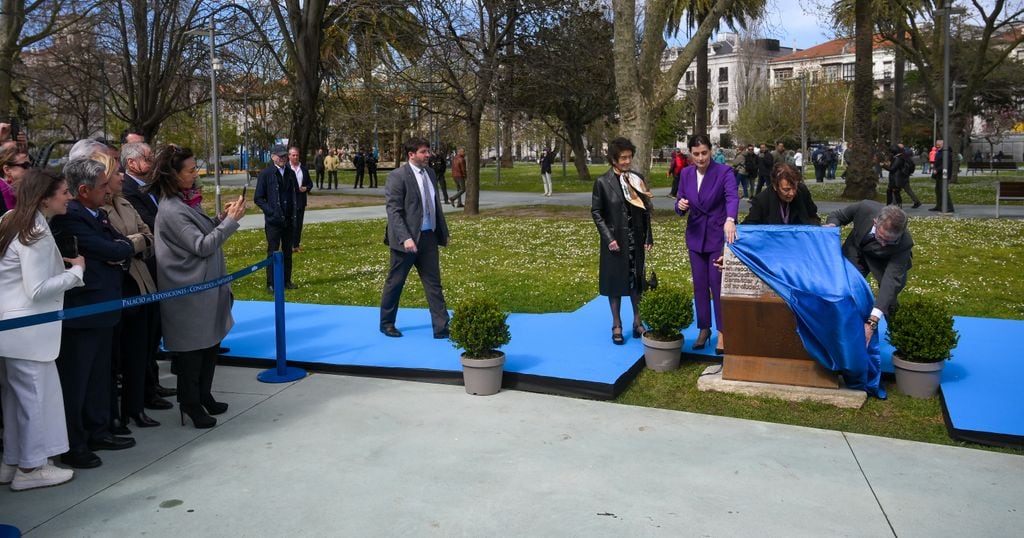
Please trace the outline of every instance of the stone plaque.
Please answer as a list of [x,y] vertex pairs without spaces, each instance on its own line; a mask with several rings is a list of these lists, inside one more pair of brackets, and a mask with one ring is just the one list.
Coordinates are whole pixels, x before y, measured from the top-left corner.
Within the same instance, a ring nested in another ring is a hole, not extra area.
[[727,244],[723,252],[724,266],[722,280],[722,297],[745,297],[750,298],[777,297],[773,290],[759,277],[754,274],[749,268],[732,253]]

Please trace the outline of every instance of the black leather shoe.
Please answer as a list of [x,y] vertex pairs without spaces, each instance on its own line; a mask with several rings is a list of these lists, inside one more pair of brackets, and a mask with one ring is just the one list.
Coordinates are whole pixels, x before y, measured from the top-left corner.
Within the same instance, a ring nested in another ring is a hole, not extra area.
[[392,337],[403,337],[402,333],[394,326],[385,326],[380,328],[380,331],[387,336]]
[[295,284],[291,282],[286,282],[284,286],[286,290],[293,290],[298,288],[299,287]]
[[62,455],[60,459],[63,464],[74,469],[89,469],[98,467],[102,464],[102,460],[93,452],[86,450],[69,452]]
[[113,435],[110,435],[101,439],[90,441],[88,444],[89,449],[93,451],[104,450],[121,450],[133,447],[136,443],[135,439],[130,437],[121,437]]
[[170,388],[157,385],[154,390],[155,394],[159,397],[164,398],[177,395],[177,391],[176,388]]
[[[230,352],[232,348],[222,346],[218,346],[218,354],[222,355]],[[176,395],[176,390],[175,393]]]
[[912,205],[912,208],[915,209],[919,208],[919,207],[923,204],[919,201]]
[[112,434],[117,435],[123,436],[132,434],[131,430],[125,424],[121,424],[115,421],[111,426],[110,430]]
[[131,416],[131,420],[134,422],[137,427],[144,428],[160,426],[159,422],[149,417],[143,412],[139,412],[138,414]]
[[173,408],[173,404],[165,399],[155,395],[149,398],[145,401],[144,406],[146,409],[159,410],[164,410]]

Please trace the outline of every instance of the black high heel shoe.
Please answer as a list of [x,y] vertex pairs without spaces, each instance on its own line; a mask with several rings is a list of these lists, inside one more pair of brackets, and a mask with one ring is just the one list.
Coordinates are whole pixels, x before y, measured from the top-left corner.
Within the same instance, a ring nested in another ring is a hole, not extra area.
[[701,329],[699,333],[698,337],[692,347],[693,350],[701,350],[705,348],[707,342],[711,335],[710,329]]
[[134,422],[136,426],[143,428],[160,426],[160,422],[157,421],[149,417],[143,412],[138,412],[140,413],[135,414],[130,417]]
[[202,400],[202,405],[209,415],[219,415],[225,413],[230,405],[226,403],[215,401],[212,397]]
[[197,429],[206,429],[214,427],[218,421],[206,413],[200,405],[196,404],[179,404],[181,420],[181,426],[185,425],[184,418],[187,414]]
[[612,331],[612,340],[615,345],[624,345],[624,338],[622,332],[622,326],[613,326]]
[[646,328],[641,324],[637,325],[634,325],[633,328],[632,336],[634,339],[643,337],[646,332]]

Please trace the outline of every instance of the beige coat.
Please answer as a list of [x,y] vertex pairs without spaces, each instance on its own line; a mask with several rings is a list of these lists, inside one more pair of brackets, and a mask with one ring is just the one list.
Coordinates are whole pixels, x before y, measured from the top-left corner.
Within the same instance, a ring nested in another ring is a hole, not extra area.
[[157,291],[157,287],[148,269],[144,260],[153,255],[153,235],[151,231],[128,200],[120,195],[112,197],[112,203],[102,207],[107,212],[109,221],[112,227],[130,240],[134,248],[135,255],[131,260],[129,272],[142,294],[148,294]]

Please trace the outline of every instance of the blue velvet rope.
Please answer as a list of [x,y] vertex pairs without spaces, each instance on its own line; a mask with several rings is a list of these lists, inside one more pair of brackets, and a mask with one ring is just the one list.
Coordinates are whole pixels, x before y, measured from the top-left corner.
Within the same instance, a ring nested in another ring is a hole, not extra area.
[[269,258],[220,278],[199,284],[185,286],[166,291],[114,300],[63,310],[43,313],[0,321],[0,332],[45,323],[61,320],[69,320],[111,311],[134,307],[164,300],[202,292],[222,286],[235,280],[249,275],[271,264],[273,258]]

